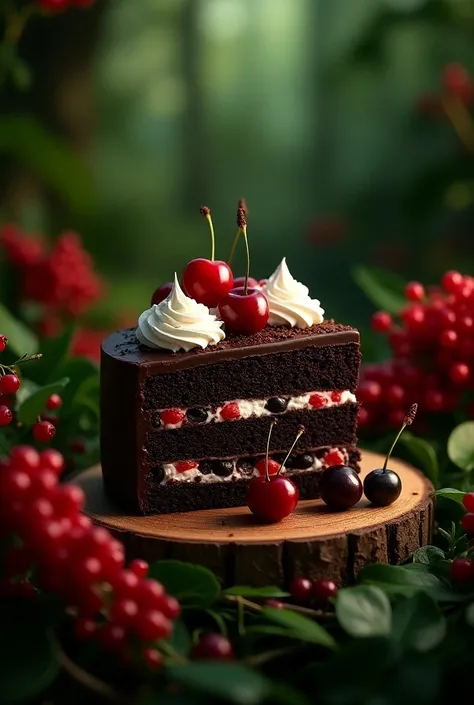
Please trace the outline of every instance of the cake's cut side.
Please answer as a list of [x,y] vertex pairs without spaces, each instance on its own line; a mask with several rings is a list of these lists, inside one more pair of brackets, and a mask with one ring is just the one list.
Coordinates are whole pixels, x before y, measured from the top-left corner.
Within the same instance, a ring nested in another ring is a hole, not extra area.
[[285,328],[266,329],[256,336],[233,336],[214,346],[212,350],[173,354],[147,351],[126,330],[115,334],[104,342],[102,353],[102,464],[106,491],[117,500],[144,513],[165,513],[198,509],[239,506],[245,503],[246,489],[251,478],[261,472],[271,418],[277,418],[270,445],[270,458],[281,463],[301,424],[306,429],[284,470],[300,490],[301,498],[312,498],[318,495],[318,478],[329,462],[345,462],[358,469],[359,454],[356,448],[357,402],[355,397],[360,361],[359,336],[356,330],[328,322],[305,330]]

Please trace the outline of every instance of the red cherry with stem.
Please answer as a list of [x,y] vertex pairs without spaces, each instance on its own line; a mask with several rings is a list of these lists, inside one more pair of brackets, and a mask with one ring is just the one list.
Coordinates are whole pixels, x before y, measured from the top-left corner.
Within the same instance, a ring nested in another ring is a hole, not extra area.
[[307,578],[298,576],[294,576],[289,585],[289,591],[293,599],[299,602],[308,602],[312,595],[312,582]]
[[[245,276],[241,276],[234,279],[233,284],[233,289],[240,288],[245,286]],[[248,287],[253,289],[255,288],[259,289],[260,285],[258,281],[252,277],[248,277]]]
[[[232,243],[228,259],[227,260],[227,264],[231,267],[232,260],[240,237],[242,233],[241,227],[239,222],[237,222],[238,227]],[[246,204],[245,199],[241,198],[238,203],[238,214],[242,213],[245,220],[248,214],[248,209]],[[238,285],[234,279],[234,285],[237,286],[244,285],[245,281],[245,277],[239,277],[238,280],[244,280],[242,283],[239,281]]]
[[8,341],[7,337],[5,335],[1,334],[0,335],[0,353],[2,353],[5,349],[7,345]]
[[232,289],[233,283],[233,275],[229,265],[222,261],[215,259],[215,237],[210,208],[203,206],[200,211],[208,222],[211,236],[211,259],[199,258],[192,260],[186,265],[182,277],[182,286],[186,294],[197,301],[211,308],[216,307],[220,299]]
[[270,440],[273,427],[277,419],[272,419],[267,440],[266,457],[266,475],[252,479],[249,485],[247,495],[247,503],[251,512],[264,521],[271,523],[279,522],[294,511],[299,499],[299,492],[295,485],[286,477],[280,475],[281,468],[285,465],[293,450],[298,440],[304,431],[303,427],[299,428],[297,435],[278,472],[274,475],[270,475],[268,471],[268,460]]
[[173,282],[166,282],[157,288],[154,292],[151,299],[151,305],[158,304],[165,299],[166,299],[169,294],[173,288]]

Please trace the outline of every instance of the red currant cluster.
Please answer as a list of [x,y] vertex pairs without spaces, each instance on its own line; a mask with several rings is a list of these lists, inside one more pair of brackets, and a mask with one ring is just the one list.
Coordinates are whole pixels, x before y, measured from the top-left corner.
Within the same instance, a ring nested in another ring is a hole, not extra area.
[[3,594],[32,595],[36,590],[25,577],[34,565],[40,589],[59,595],[76,614],[74,629],[76,636],[81,639],[96,637],[102,647],[121,656],[124,660],[131,659],[138,645],[146,663],[155,669],[160,666],[162,656],[155,643],[170,636],[173,622],[180,613],[180,605],[157,581],[147,578],[148,563],[136,559],[124,570],[124,548],[105,528],[95,527],[81,512],[84,502],[83,490],[72,484],[59,485],[59,477],[64,467],[64,460],[61,454],[51,448],[39,453],[30,446],[15,446],[9,458],[2,463],[0,480],[1,529],[4,536],[16,535],[23,543],[11,547],[5,555],[4,568],[7,577],[2,586]]
[[[335,597],[338,591],[338,587],[334,581],[326,579],[317,579],[313,581],[305,577],[295,577],[290,581],[289,590],[291,597],[298,603],[306,603],[313,601],[320,604],[326,602],[331,598]],[[284,603],[279,603],[278,606],[284,607]],[[277,607],[274,603],[272,606]]]
[[[228,261],[215,260],[215,238],[210,209],[206,206],[201,208],[201,213],[208,221],[211,237],[211,259],[197,258],[188,262],[183,271],[181,285],[188,296],[210,308],[216,308],[220,319],[224,321],[227,332],[238,334],[253,334],[263,329],[268,321],[269,313],[268,303],[259,283],[249,276],[250,270],[250,259],[247,232],[247,210],[244,202],[241,198],[237,212],[237,232]],[[242,234],[246,245],[247,266],[246,276],[234,278],[230,265],[237,241]],[[152,305],[157,304],[166,298],[174,285],[168,282],[156,288],[151,300]]]
[[28,237],[15,225],[5,225],[0,231],[0,239],[7,261],[17,269],[21,278],[21,297],[23,301],[30,301],[42,305],[43,311],[40,326],[43,333],[55,334],[60,326],[61,320],[76,317],[86,312],[90,306],[99,299],[103,291],[103,284],[94,271],[91,258],[83,249],[79,236],[72,232],[64,232],[54,244],[51,250],[47,251],[43,241],[37,237]]
[[36,4],[42,9],[50,13],[58,13],[73,7],[82,8],[87,8],[92,6],[95,2],[95,0],[36,0]]
[[[451,565],[451,577],[454,583],[474,583],[474,561],[472,557],[464,557],[454,559]],[[470,537],[474,536],[474,492],[469,492],[464,495],[463,502],[466,512],[461,519],[461,523],[465,531]]]
[[[440,287],[433,287],[427,293],[421,283],[415,282],[408,283],[405,292],[407,303],[396,323],[387,312],[379,311],[372,316],[372,327],[374,331],[386,334],[394,358],[387,363],[366,366],[362,372],[358,398],[362,405],[359,415],[359,426],[375,429],[386,426],[398,426],[403,418],[406,404],[418,400],[420,411],[426,416],[433,412],[452,412],[460,406],[466,393],[472,393],[474,389],[474,379],[472,361],[474,354],[474,277],[463,275],[454,271],[447,271],[442,278]],[[468,415],[474,415],[474,404],[470,403],[467,408]]]

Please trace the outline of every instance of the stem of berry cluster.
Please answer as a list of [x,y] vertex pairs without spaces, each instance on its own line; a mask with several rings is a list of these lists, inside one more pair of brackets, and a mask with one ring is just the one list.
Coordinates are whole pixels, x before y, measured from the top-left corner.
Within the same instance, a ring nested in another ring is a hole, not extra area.
[[301,425],[298,429],[296,437],[285,458],[281,464],[276,474],[278,476],[288,460],[296,444],[305,431],[304,427]]
[[[300,613],[316,619],[322,619],[333,618],[334,614],[331,612],[325,612],[321,610],[317,610],[289,603],[285,603],[284,608],[285,609]],[[240,604],[256,612],[261,612],[265,605],[261,605],[241,596],[225,595],[225,600],[234,603]]]
[[448,95],[443,97],[442,102],[444,110],[460,140],[469,152],[474,152],[474,124],[470,114],[464,103],[458,98]]
[[5,373],[5,370],[7,370],[11,373],[16,373],[14,368],[20,364],[34,360],[42,359],[42,353],[38,353],[36,354],[32,354],[30,355],[26,354],[14,362],[11,366],[0,364],[0,374],[2,377]]

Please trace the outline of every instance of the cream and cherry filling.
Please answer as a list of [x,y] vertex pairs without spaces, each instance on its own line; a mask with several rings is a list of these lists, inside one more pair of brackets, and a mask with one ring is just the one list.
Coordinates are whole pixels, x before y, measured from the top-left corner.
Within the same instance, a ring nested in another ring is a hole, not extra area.
[[179,408],[161,409],[154,413],[155,425],[163,429],[177,429],[184,426],[245,419],[253,417],[272,416],[299,410],[312,410],[328,408],[349,403],[356,403],[356,396],[348,390],[334,390],[332,391],[315,391],[296,396],[282,396],[265,399],[245,399],[229,401],[219,406],[206,406],[183,409]]
[[[154,481],[163,484],[182,482],[210,483],[246,479],[265,474],[265,458],[247,458],[216,459],[195,461],[190,460],[171,463],[164,463],[153,467],[151,473]],[[320,470],[333,465],[345,465],[350,461],[347,448],[325,448],[317,451],[304,453],[293,456],[282,469],[282,472],[290,475],[296,472]],[[280,467],[280,463],[284,458],[284,454],[280,457],[275,455],[269,459],[269,474],[276,474]]]

